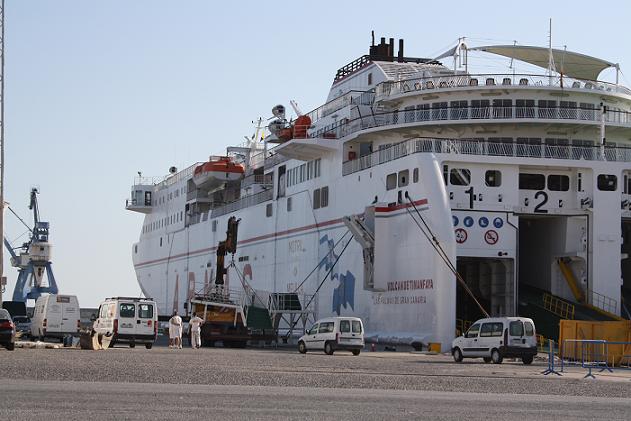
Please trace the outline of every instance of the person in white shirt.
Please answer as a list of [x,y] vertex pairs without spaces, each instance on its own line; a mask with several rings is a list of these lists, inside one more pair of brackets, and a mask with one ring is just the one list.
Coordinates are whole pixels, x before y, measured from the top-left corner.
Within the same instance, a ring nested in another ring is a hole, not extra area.
[[193,313],[191,318],[189,321],[189,325],[191,336],[191,347],[194,349],[199,349],[201,346],[201,339],[200,335],[201,329],[201,325],[205,322],[195,314],[197,313]]
[[174,311],[173,315],[169,321],[169,335],[172,342],[172,347],[182,349],[182,321],[181,317],[177,313],[177,311]]

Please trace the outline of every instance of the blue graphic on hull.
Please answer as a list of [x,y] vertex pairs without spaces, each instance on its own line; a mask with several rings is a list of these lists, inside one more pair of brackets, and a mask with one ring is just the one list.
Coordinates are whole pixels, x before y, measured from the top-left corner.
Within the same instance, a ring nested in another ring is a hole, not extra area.
[[[339,273],[332,269],[329,278],[332,281],[336,280],[340,283],[333,289],[332,304],[332,311],[339,316],[341,312],[341,308],[347,309],[349,307],[354,310],[355,277],[349,270],[344,274]],[[327,233],[319,239],[321,253],[319,255],[321,260],[319,268],[327,272],[332,268],[338,257],[334,250],[335,241],[329,239]]]

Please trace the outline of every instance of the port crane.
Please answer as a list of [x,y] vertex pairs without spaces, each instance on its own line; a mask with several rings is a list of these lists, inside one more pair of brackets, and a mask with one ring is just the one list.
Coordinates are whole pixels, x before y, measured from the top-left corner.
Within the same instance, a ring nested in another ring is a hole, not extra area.
[[[37,300],[44,293],[56,294],[59,290],[52,270],[51,253],[51,245],[48,241],[49,233],[49,223],[40,220],[37,196],[39,192],[37,188],[31,188],[29,209],[33,211],[34,227],[29,227],[26,223],[11,207],[7,206],[10,211],[26,226],[30,233],[30,239],[19,247],[13,248],[5,236],[4,243],[11,256],[11,266],[18,268],[18,276],[13,295],[13,301],[25,302],[29,299]],[[47,276],[47,286],[43,282],[45,272]],[[15,250],[20,250],[18,255]]]

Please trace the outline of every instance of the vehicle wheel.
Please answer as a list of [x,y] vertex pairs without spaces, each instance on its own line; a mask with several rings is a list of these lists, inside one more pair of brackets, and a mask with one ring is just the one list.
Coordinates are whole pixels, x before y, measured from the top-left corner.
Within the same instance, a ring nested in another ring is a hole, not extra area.
[[534,356],[532,355],[528,355],[530,356],[526,356],[522,357],[522,360],[523,364],[528,365],[529,365],[533,362]]
[[324,348],[324,352],[328,355],[332,355],[334,354],[334,350],[332,345],[331,342],[326,342]]
[[503,358],[500,353],[499,350],[495,349],[493,349],[491,355],[492,362],[495,364],[501,364],[503,360]]
[[492,359],[491,357],[483,357],[484,364],[485,363],[491,363]]
[[15,348],[15,343],[11,342],[13,343],[9,343],[6,345],[6,349],[9,351],[13,351]]
[[454,361],[458,363],[462,362],[463,358],[463,356],[461,351],[459,348],[455,348],[452,353],[452,355],[454,359]]
[[298,344],[298,351],[302,354],[306,354],[307,350],[305,343],[302,341],[301,340]]
[[145,345],[146,349],[152,349],[153,344],[151,343],[146,343]]
[[360,350],[352,350],[352,354],[355,356],[361,355],[360,354]]
[[130,348],[135,348],[135,344],[134,342],[130,342],[129,345]]

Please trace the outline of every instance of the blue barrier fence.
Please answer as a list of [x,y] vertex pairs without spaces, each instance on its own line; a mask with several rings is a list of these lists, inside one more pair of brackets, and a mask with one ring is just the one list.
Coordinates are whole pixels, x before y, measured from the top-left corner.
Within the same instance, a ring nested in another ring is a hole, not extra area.
[[[575,366],[579,366],[588,370],[584,378],[596,378],[591,370],[607,371],[613,373],[614,370],[631,370],[631,342],[627,342],[586,339],[582,340],[576,339],[567,339],[562,341],[562,345],[559,350],[559,355],[561,362],[561,373],[566,367]],[[553,355],[548,357],[553,359]]]

